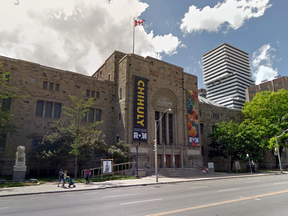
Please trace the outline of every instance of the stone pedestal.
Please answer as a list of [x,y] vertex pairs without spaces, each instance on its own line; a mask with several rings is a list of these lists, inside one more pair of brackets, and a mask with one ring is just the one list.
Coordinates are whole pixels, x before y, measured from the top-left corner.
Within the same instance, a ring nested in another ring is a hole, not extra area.
[[27,167],[25,166],[14,166],[13,171],[12,181],[13,180],[18,181],[25,180],[26,171]]
[[15,165],[13,169],[13,173],[12,180],[18,181],[25,180],[25,176],[27,167],[25,165],[25,147],[23,146],[18,146],[17,149],[15,163]]

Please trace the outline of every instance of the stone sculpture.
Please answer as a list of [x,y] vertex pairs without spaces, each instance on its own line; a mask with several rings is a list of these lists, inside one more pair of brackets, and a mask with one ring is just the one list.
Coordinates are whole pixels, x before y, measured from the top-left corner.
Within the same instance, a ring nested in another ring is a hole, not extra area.
[[23,146],[18,146],[17,149],[15,163],[15,165],[13,169],[13,173],[12,180],[19,180],[17,181],[25,180],[26,169],[25,162],[26,161],[25,158],[26,153],[25,152],[25,147]]

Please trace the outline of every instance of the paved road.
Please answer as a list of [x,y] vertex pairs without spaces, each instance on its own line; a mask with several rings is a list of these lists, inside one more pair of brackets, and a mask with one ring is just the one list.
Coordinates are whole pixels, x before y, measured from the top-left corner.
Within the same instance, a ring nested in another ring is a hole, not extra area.
[[37,215],[46,216],[67,215],[71,216],[78,215],[84,216],[95,215],[123,215],[127,216],[132,215],[185,215],[216,216],[233,215],[238,216],[242,215],[269,216],[273,215],[282,216],[288,215],[288,175],[273,175],[259,177],[241,178],[217,180],[156,185],[139,186],[124,188],[114,188],[102,190],[86,191],[73,191],[66,193],[5,197],[0,198],[0,215],[26,216]]

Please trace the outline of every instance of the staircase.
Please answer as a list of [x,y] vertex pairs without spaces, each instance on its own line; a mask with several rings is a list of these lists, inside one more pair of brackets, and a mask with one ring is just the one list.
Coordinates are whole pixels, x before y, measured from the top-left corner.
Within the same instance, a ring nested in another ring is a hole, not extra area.
[[167,177],[189,177],[197,175],[199,175],[200,171],[196,168],[159,168],[158,170],[158,174]]

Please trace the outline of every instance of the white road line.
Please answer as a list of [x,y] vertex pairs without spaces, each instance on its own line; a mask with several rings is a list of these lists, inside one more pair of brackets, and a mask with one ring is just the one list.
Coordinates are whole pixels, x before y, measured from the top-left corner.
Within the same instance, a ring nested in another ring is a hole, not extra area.
[[254,200],[261,200],[258,198],[254,198]]
[[66,195],[59,195],[62,196],[74,196],[76,194],[68,194]]
[[197,187],[192,187],[189,189],[196,189],[210,187],[208,186],[201,186]]
[[8,209],[10,207],[0,207],[0,210],[4,209]]
[[259,180],[257,181],[248,181],[244,183],[252,183],[259,182]]
[[118,197],[129,196],[138,195],[138,193],[134,193],[136,194],[128,194],[120,195],[110,196],[102,197],[101,199],[113,198]]
[[98,194],[98,192],[91,192],[89,193],[84,193],[87,194]]
[[275,185],[287,184],[287,182],[281,182],[277,183],[272,184]]
[[145,200],[132,202],[124,203],[119,204],[121,205],[125,205],[139,203],[146,202],[150,202],[155,201],[162,200],[162,198],[159,198],[157,199]]
[[232,189],[220,190],[217,192],[225,192],[230,191],[239,190],[241,188],[234,188]]
[[37,199],[46,198],[46,196],[42,197],[33,197],[29,199]]

